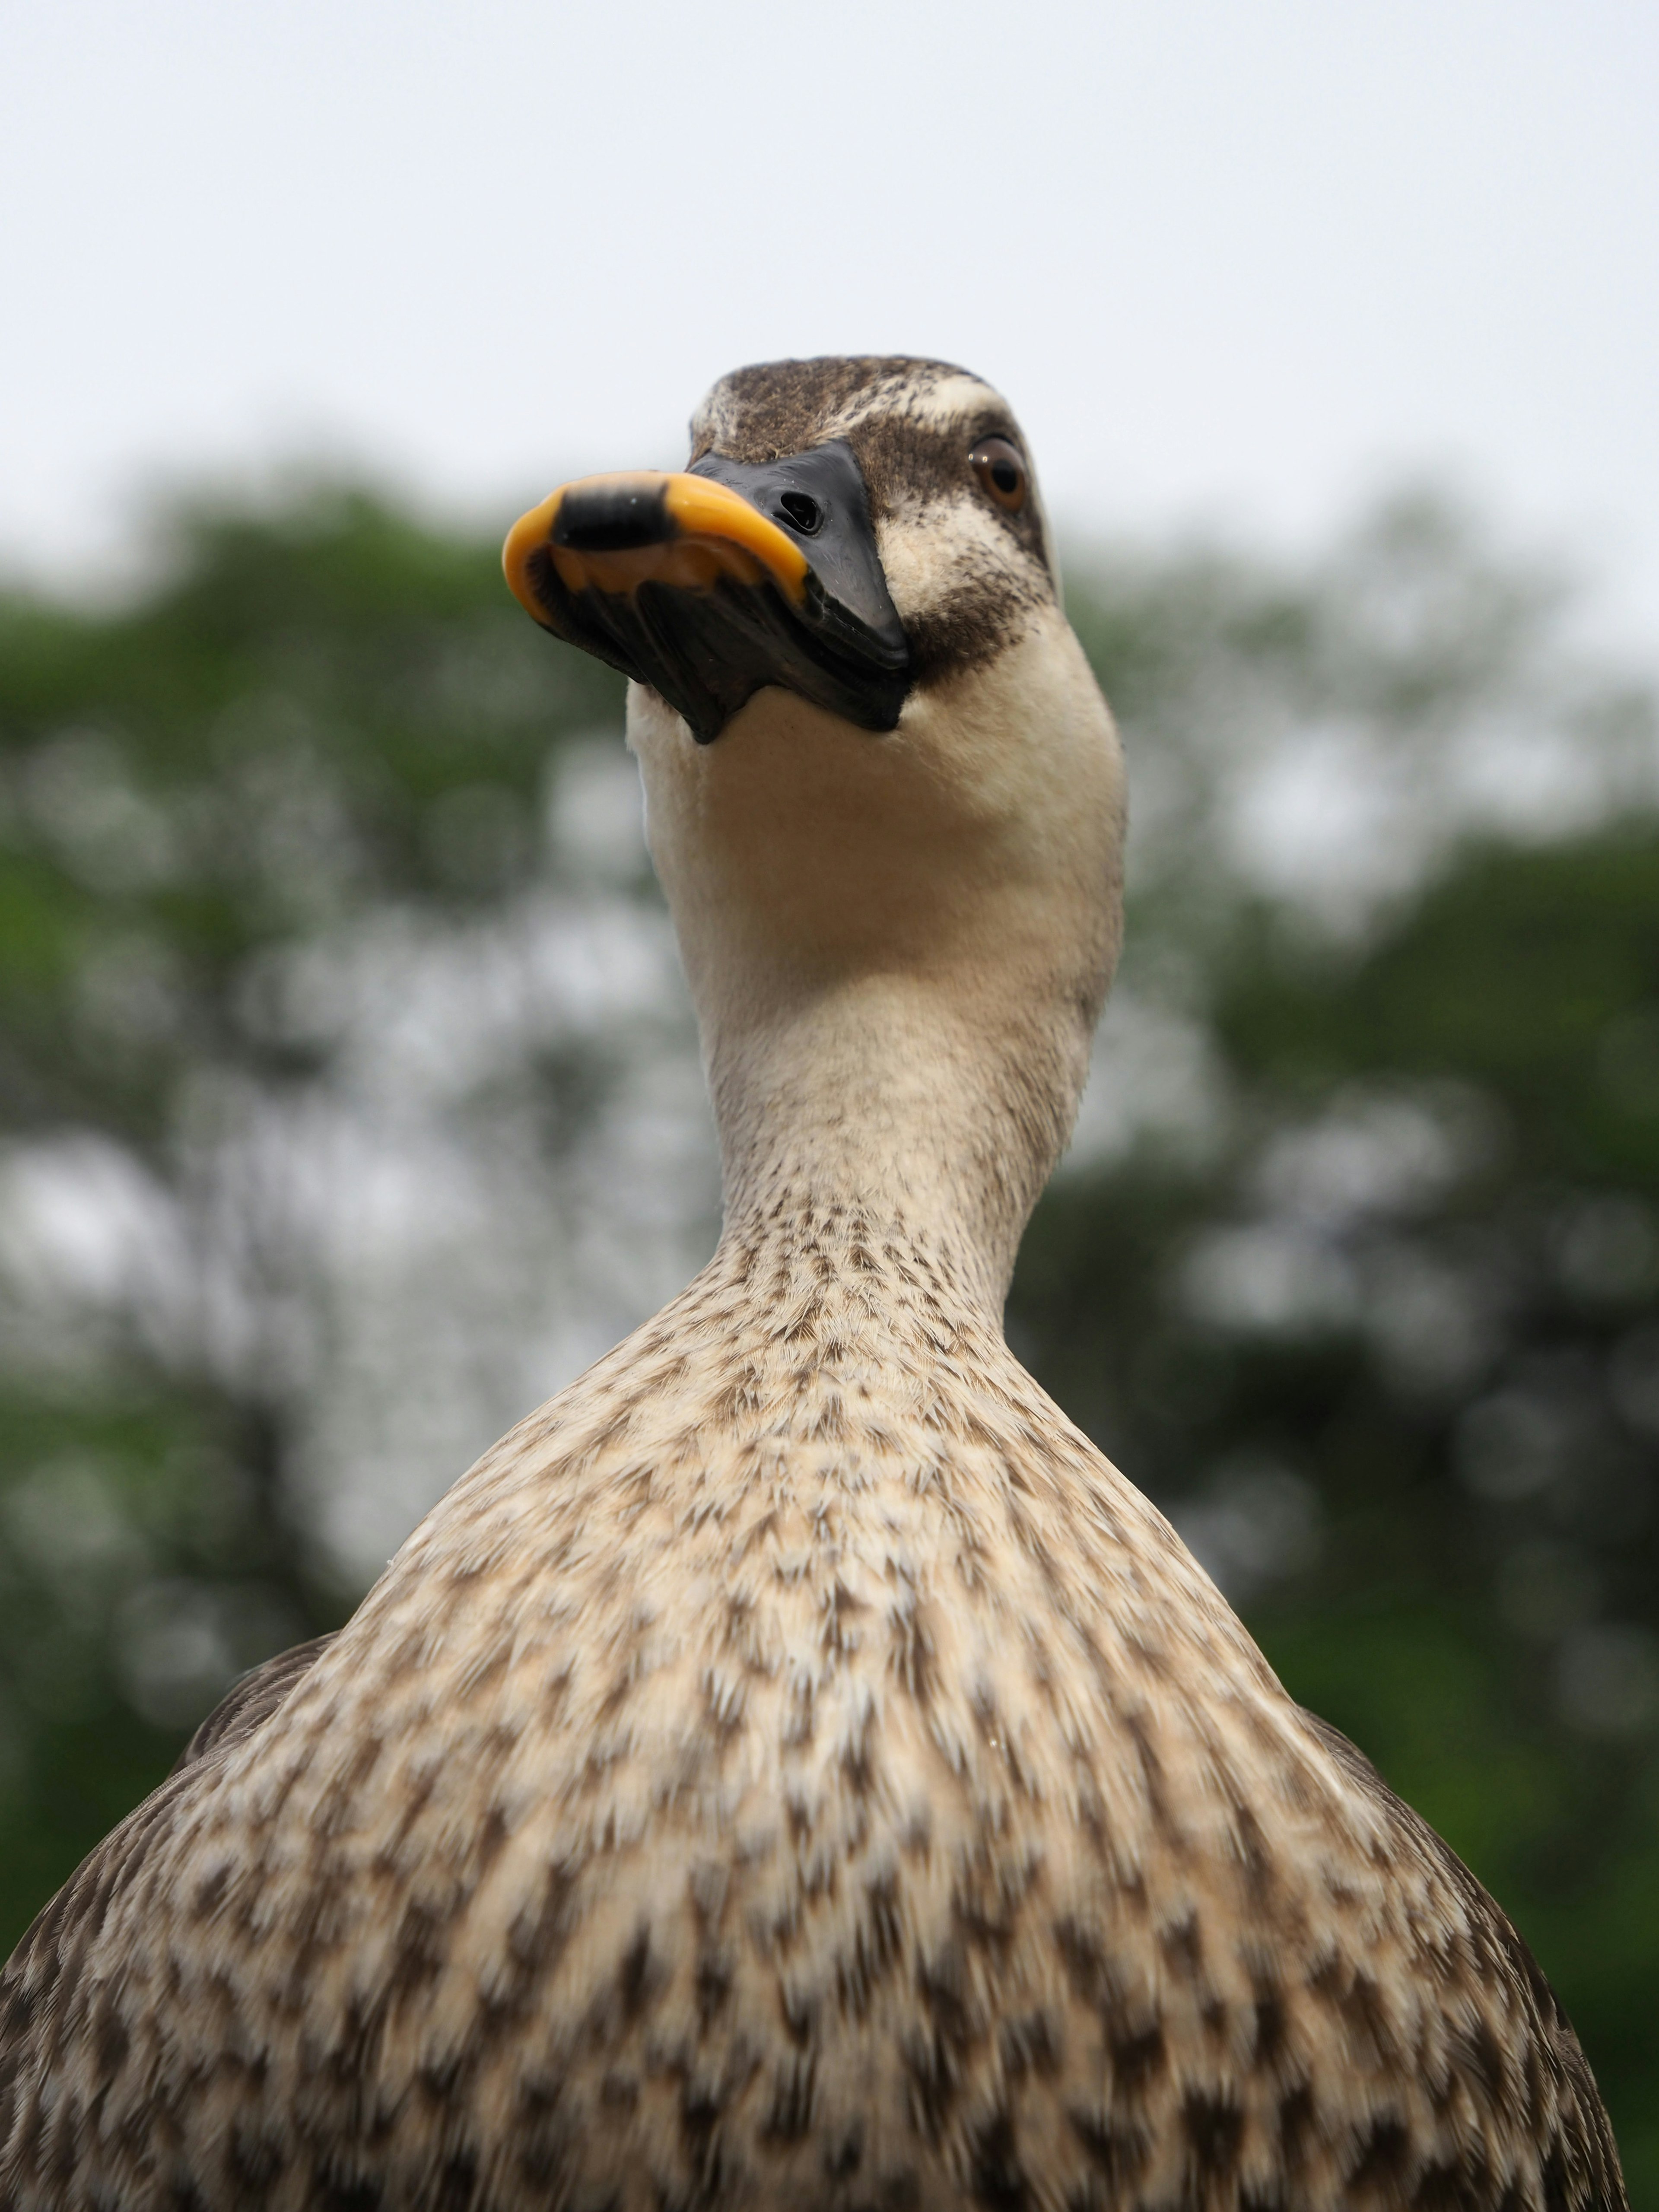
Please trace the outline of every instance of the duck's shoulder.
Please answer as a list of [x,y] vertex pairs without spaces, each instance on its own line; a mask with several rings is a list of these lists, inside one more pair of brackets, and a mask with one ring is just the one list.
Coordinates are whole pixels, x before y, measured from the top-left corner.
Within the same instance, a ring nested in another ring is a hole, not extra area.
[[[196,1729],[167,1778],[85,1857],[26,1930],[0,1974],[0,2142],[9,2134],[17,2113],[21,2070],[40,2071],[42,2039],[52,2045],[55,2023],[61,2027],[64,2008],[58,2000],[60,1989],[74,1990],[83,1978],[112,1906],[166,1861],[181,1821],[205,1784],[210,1787],[227,1759],[277,1715],[335,1638],[326,1634],[282,1652],[244,1674]],[[100,2053],[107,2057],[123,2037],[108,2002],[103,2008],[108,2035],[82,2039],[79,2061],[97,2069]]]
[[[1385,2199],[1411,2175],[1415,2203],[1432,2203],[1438,2174],[1448,2206],[1500,2202],[1504,2193],[1452,2155],[1462,2129],[1534,2180],[1542,2203],[1615,2212],[1626,2203],[1611,2128],[1578,2039],[1539,1964],[1502,1909],[1460,1858],[1345,1735],[1291,1699],[1244,1626],[1169,1522],[1027,1377],[1003,1385],[1024,1468],[1050,1469],[1073,1529],[1095,1532],[1095,1554],[1125,1563],[1114,1610],[1127,1635],[1090,1620],[1087,1589],[1067,1596],[1084,1640],[1110,1650],[1110,1696],[1146,1771],[1152,1850],[1181,1904],[1160,1939],[1178,1971],[1180,1938],[1194,1962],[1218,1937],[1249,1964],[1261,2055],[1270,2072],[1299,2039],[1305,2089],[1287,2091],[1280,2117],[1291,2124],[1298,2093],[1316,2096],[1327,2130],[1345,2146],[1349,2182],[1363,2172]],[[1377,2095],[1388,2079],[1413,2083],[1403,2103]]]
[[[1617,2212],[1626,2202],[1620,2163],[1606,2111],[1577,2034],[1537,1960],[1504,1911],[1446,1842],[1391,1786],[1352,1741],[1316,1714],[1297,1707],[1296,1718],[1334,1766],[1348,1795],[1376,1824],[1373,1856],[1391,1870],[1413,1861],[1425,1872],[1440,1908],[1429,1923],[1404,1914],[1376,1948],[1374,1970],[1406,1985],[1436,1990],[1453,2031],[1449,2070],[1480,2085],[1527,2163],[1535,2163],[1546,2203]],[[1358,1976],[1351,1982],[1351,2005],[1370,1995]],[[1330,1953],[1336,1978],[1343,1972],[1340,1948]]]

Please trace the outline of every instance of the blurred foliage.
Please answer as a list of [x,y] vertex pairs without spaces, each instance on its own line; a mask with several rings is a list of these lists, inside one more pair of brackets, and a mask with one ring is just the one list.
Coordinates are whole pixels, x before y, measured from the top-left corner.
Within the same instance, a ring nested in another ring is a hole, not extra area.
[[[664,1296],[708,1247],[714,1194],[691,1033],[641,847],[611,676],[539,638],[505,597],[495,555],[356,492],[322,489],[267,507],[184,514],[139,604],[93,613],[15,595],[0,605],[0,1902],[9,1941],[86,1848],[163,1772],[183,1735],[238,1668],[342,1618],[384,1553],[476,1449]],[[1099,555],[1070,590],[1073,615],[1127,727],[1137,819],[1130,944],[1074,1149],[1027,1237],[1009,1333],[1054,1394],[1163,1504],[1246,1614],[1291,1690],[1353,1735],[1511,1909],[1564,1996],[1613,2106],[1636,2203],[1659,2203],[1659,762],[1651,697],[1575,656],[1549,579],[1497,557],[1459,518],[1421,498],[1384,509],[1304,573],[1200,547],[1160,557]]]

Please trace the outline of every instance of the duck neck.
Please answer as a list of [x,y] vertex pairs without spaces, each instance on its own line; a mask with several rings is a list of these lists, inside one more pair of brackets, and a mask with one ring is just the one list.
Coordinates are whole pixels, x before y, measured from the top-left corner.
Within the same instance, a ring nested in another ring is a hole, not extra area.
[[843,1210],[879,1236],[929,1253],[982,1318],[999,1329],[1020,1236],[1072,1125],[1086,1061],[1086,1025],[1079,1019],[1066,1036],[1034,1009],[1004,1005],[988,1022],[982,985],[964,1018],[962,995],[904,975],[872,975],[792,997],[764,1015],[716,1025],[706,1042],[708,1073],[722,1148],[726,1237],[788,1237],[804,1211]]

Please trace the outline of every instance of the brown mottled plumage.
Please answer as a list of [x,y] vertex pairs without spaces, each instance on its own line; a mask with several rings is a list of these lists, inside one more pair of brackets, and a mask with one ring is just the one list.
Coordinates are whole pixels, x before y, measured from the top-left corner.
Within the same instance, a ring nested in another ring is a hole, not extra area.
[[1581,2050],[1522,1942],[1474,1880],[1341,1737],[1296,1707],[1167,1523],[1041,1393],[1004,1344],[1000,1310],[1019,1231],[1067,1128],[1115,947],[1121,783],[1111,726],[1056,604],[1039,518],[1003,518],[978,499],[964,455],[988,424],[1018,435],[994,393],[934,364],[860,361],[745,372],[715,390],[695,434],[742,459],[846,436],[864,467],[884,570],[908,630],[939,641],[891,736],[874,738],[769,689],[705,749],[647,692],[629,702],[658,858],[697,998],[726,1163],[727,1226],[714,1261],[679,1299],[487,1455],[422,1523],[339,1637],[270,1663],[204,1725],[176,1772],[86,1863],[25,1937],[5,1980],[3,2203],[21,2208],[582,2208],[879,2209],[1450,2207],[1526,2212],[1622,2205],[1616,2153]]

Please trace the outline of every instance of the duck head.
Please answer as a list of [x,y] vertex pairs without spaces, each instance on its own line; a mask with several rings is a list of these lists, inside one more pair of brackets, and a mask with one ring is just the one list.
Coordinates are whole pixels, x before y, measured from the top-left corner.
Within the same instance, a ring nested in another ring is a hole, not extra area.
[[924,1221],[969,1278],[1000,1300],[1021,1228],[1069,1132],[1119,942],[1123,793],[1121,754],[1109,714],[1063,611],[1048,529],[1024,436],[1000,395],[960,368],[905,357],[782,362],[724,377],[696,410],[684,472],[594,477],[565,486],[514,526],[504,556],[511,587],[538,623],[629,674],[629,738],[642,765],[650,847],[673,912],[700,1020],[725,1158],[728,1223],[805,1187]]

